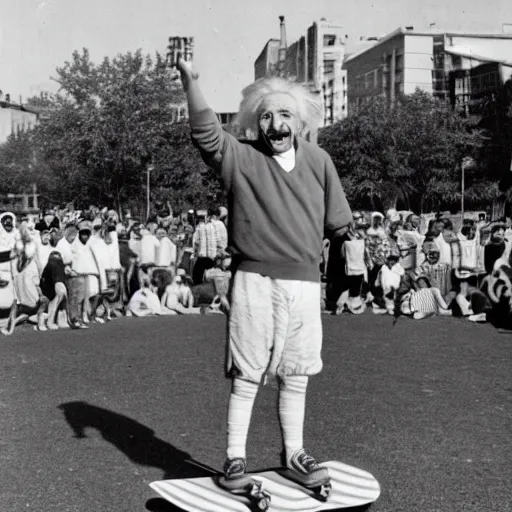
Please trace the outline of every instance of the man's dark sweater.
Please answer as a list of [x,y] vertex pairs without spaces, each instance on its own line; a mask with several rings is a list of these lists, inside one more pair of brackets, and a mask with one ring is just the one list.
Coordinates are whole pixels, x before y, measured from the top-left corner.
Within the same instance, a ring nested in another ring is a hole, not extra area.
[[332,160],[325,151],[301,138],[296,142],[295,167],[291,172],[286,172],[272,156],[264,145],[255,140],[247,143],[239,141],[222,129],[213,111],[208,109],[190,117],[192,138],[207,164],[220,170],[225,187],[228,193],[230,206],[229,226],[230,246],[241,259],[239,270],[258,273],[276,279],[319,281],[320,277],[319,267],[324,231],[331,234],[350,223],[352,215]]

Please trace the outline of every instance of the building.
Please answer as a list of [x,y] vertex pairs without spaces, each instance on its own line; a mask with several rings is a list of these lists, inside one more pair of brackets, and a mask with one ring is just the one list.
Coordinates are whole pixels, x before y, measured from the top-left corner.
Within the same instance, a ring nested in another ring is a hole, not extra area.
[[323,126],[327,126],[345,118],[347,111],[346,72],[342,69],[345,55],[345,38],[342,26],[328,22],[323,18],[318,22],[314,22],[307,30],[305,34],[288,47],[286,39],[286,31],[284,17],[280,16],[280,39],[270,39],[266,44],[254,64],[255,79],[273,75],[286,76],[306,85],[312,92],[321,95],[325,113]]
[[449,89],[451,104],[458,110],[467,114],[473,114],[488,118],[496,117],[497,109],[507,107],[512,99],[510,96],[512,79],[512,61],[493,61],[482,57],[481,63],[472,68],[458,69],[450,72]]
[[375,38],[374,44],[346,57],[343,66],[347,73],[348,97],[348,113],[354,113],[377,97],[384,97],[392,104],[400,95],[413,93],[417,89],[423,90],[437,97],[448,100],[450,96],[450,73],[457,70],[467,70],[479,65],[486,60],[506,60],[512,57],[512,34],[508,33],[487,34],[451,32],[441,32],[434,29],[419,31],[411,27],[402,27],[380,38]]
[[0,144],[6,142],[9,136],[32,128],[35,126],[39,119],[39,112],[33,108],[12,102],[8,93],[4,96],[0,91]]

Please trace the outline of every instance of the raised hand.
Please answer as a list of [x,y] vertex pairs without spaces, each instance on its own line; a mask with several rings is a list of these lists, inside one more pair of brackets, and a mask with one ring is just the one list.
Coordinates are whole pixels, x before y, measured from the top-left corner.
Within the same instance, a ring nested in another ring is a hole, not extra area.
[[193,67],[192,62],[186,61],[183,57],[181,53],[178,56],[176,66],[180,73],[182,82],[186,91],[189,85],[193,80],[197,80],[199,76],[197,72],[194,71]]

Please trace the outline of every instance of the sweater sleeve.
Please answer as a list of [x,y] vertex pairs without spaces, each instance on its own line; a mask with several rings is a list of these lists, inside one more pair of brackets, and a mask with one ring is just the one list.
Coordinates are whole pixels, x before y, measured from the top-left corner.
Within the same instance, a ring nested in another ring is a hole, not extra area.
[[341,228],[348,226],[352,220],[352,213],[344,192],[338,175],[335,167],[330,157],[326,153],[325,173],[326,171],[325,190],[325,225],[326,235],[330,238]]
[[206,109],[193,115],[189,119],[193,144],[198,148],[204,161],[208,166],[221,171],[221,176],[228,191],[231,187],[233,169],[233,165],[223,165],[225,155],[232,152],[235,147],[240,144],[237,139],[223,129],[214,112],[210,109]]

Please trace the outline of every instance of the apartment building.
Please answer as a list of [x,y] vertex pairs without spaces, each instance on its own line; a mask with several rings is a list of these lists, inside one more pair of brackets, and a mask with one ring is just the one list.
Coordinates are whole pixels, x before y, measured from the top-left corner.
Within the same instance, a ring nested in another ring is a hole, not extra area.
[[377,97],[384,97],[392,104],[400,95],[413,93],[417,88],[447,101],[450,97],[450,77],[452,72],[459,70],[469,70],[488,61],[507,61],[512,55],[512,33],[487,34],[454,32],[443,32],[432,29],[422,31],[409,27],[402,27],[376,40],[374,44],[346,57],[343,66],[347,73],[348,113],[354,113]]

